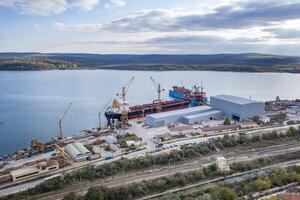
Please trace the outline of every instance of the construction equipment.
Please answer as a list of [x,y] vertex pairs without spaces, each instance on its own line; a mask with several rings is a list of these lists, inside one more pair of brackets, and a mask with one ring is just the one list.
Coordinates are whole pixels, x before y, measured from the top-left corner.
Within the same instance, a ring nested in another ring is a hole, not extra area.
[[126,85],[122,87],[122,104],[121,121],[121,127],[124,128],[125,128],[126,125],[128,121],[128,111],[126,107],[126,96],[130,86],[133,81],[135,77],[133,77],[125,84]]
[[160,109],[161,111],[161,105],[160,107],[161,99],[161,94],[164,90],[165,91],[162,87],[161,89],[161,84],[156,82],[153,77],[150,77],[154,85],[156,90],[157,90],[157,95],[158,95],[157,99],[158,103],[157,109],[158,113]]
[[64,135],[63,137],[62,123],[64,118],[68,112],[72,104],[72,102],[71,102],[65,111],[62,116],[59,120],[58,124],[59,128],[59,134],[57,138],[59,139],[63,139]]
[[72,159],[71,158],[61,147],[56,144],[54,144],[55,147],[58,155],[57,156],[60,168],[62,168],[71,164],[72,163],[73,163]]
[[102,109],[99,113],[98,111],[98,126],[101,130],[102,127],[101,118],[101,116],[103,112],[108,106],[112,101],[113,99],[112,97]]
[[35,150],[37,153],[43,153],[45,150],[45,144],[41,142],[37,141],[39,140],[34,139],[32,140],[31,141],[31,149]]

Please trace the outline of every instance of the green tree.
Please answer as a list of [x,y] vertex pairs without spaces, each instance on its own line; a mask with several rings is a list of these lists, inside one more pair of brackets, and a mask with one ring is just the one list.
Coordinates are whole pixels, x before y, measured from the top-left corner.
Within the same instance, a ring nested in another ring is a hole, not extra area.
[[231,123],[230,119],[229,118],[225,118],[223,124],[226,125],[230,125]]
[[234,191],[227,187],[223,187],[219,189],[217,193],[217,198],[215,199],[222,200],[234,200],[236,195]]
[[252,120],[258,124],[260,124],[260,117],[258,116],[253,116]]
[[76,200],[80,198],[77,198],[76,194],[72,192],[64,196],[63,200]]
[[86,195],[85,199],[90,200],[104,200],[104,189],[100,187],[91,187],[88,191]]

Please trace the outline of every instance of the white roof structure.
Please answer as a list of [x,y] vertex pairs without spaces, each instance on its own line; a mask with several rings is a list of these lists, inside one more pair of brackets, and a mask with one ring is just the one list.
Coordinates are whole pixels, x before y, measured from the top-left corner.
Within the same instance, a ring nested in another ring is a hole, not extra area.
[[171,116],[178,115],[182,115],[194,113],[205,112],[213,109],[209,106],[196,106],[194,107],[187,108],[185,109],[181,109],[172,111],[157,113],[148,115],[146,116],[151,116],[153,118],[161,118]]
[[85,154],[90,154],[91,153],[82,143],[76,142],[73,144],[75,148],[76,147],[80,152],[80,153],[84,155]]
[[83,155],[82,154],[73,144],[69,144],[65,146],[65,152],[74,160],[79,156]]
[[117,143],[117,138],[111,135],[110,135],[106,137],[105,136],[104,141],[109,144],[113,144]]
[[216,114],[222,114],[222,111],[216,110],[212,110],[207,112],[201,113],[190,115],[184,116],[184,118],[189,119],[193,119],[195,118],[208,116]]
[[257,101],[241,97],[230,95],[217,95],[212,97],[228,101],[241,105],[249,104],[252,103],[257,102]]

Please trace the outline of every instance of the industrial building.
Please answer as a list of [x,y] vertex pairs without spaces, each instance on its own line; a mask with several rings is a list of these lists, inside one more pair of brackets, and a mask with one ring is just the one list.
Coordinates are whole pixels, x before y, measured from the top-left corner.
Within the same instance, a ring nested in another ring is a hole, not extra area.
[[192,115],[184,116],[181,119],[182,123],[189,124],[196,124],[201,122],[202,121],[217,120],[223,117],[223,112],[218,110],[213,110],[206,112]]
[[146,116],[145,121],[146,125],[147,125],[151,127],[156,127],[165,126],[173,123],[177,123],[180,122],[180,118],[184,116],[197,114],[205,112],[212,110],[213,109],[209,106],[196,106],[198,107],[194,107],[183,109],[166,112],[164,112],[148,115]]
[[58,170],[59,168],[59,164],[57,161],[53,160],[48,160],[50,161],[45,161],[41,162],[36,165],[34,165],[18,169],[10,172],[10,174],[12,178],[13,181],[17,181],[26,179],[31,178],[40,174],[46,173],[51,171]]
[[66,145],[65,150],[66,153],[70,156],[72,160],[76,161],[80,161],[85,160],[90,156],[91,156],[91,152],[82,144],[78,142],[74,142],[76,143],[73,143]]
[[227,116],[233,120],[240,121],[242,121],[246,119],[251,118],[254,116],[260,116],[265,114],[265,106],[264,102],[260,102],[240,97],[228,95],[218,95],[210,98],[210,106],[216,109],[221,111]]
[[[191,115],[196,115],[201,113],[205,113],[213,110],[213,108],[209,106],[198,106],[194,107],[183,109],[166,112],[159,113],[148,115],[145,118],[145,124],[151,127],[157,127],[164,126],[180,122],[182,122],[182,117],[183,117]],[[194,116],[193,119],[196,120],[197,116]],[[202,117],[201,116],[199,117],[198,115],[198,119]]]
[[290,108],[285,109],[287,110],[285,111],[289,114],[300,116],[300,107],[294,106]]

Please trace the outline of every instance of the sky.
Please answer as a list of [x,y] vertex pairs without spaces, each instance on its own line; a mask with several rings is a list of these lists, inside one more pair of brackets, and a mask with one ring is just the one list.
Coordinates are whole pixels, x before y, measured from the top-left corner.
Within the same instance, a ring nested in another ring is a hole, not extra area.
[[89,53],[112,54],[205,54],[228,53],[246,53],[251,52],[284,55],[293,55],[300,56],[300,0],[0,0],[0,52],[26,52]]

